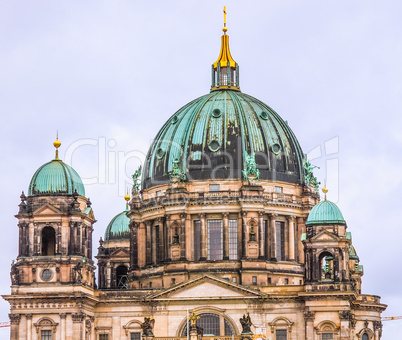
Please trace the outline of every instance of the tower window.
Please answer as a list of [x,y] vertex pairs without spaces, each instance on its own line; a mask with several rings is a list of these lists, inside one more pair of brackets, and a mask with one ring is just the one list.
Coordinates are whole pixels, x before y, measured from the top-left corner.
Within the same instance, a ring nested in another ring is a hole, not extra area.
[[252,276],[252,285],[257,285],[257,277],[256,276]]
[[272,282],[272,281],[271,277],[268,277],[268,284],[271,284]]
[[121,265],[116,268],[116,287],[122,289],[126,289],[128,288],[127,284],[128,270],[127,266],[123,265]]
[[283,187],[275,186],[275,193],[283,193]]
[[229,259],[232,260],[237,260],[238,258],[238,251],[237,246],[238,248],[237,225],[237,220],[229,220]]
[[285,283],[286,285],[289,284],[289,279],[285,278]]
[[333,340],[333,333],[322,333],[322,340]]
[[109,334],[99,334],[99,340],[109,340]]
[[279,329],[277,330],[276,331],[276,340],[287,340],[287,330]]
[[369,340],[369,337],[367,333],[364,333],[362,337],[362,340]]
[[237,283],[237,278],[236,277],[232,277],[232,281],[233,283]]
[[42,250],[41,254],[45,256],[50,256],[55,255],[55,230],[51,227],[44,227],[42,230]]
[[171,283],[172,285],[176,284],[176,279],[174,278],[171,279]]
[[139,332],[132,332],[134,333],[130,333],[130,340],[141,340],[141,333]]
[[222,260],[223,256],[222,231],[222,220],[208,220],[208,260]]
[[41,340],[52,340],[52,334],[51,330],[42,330],[41,333]]

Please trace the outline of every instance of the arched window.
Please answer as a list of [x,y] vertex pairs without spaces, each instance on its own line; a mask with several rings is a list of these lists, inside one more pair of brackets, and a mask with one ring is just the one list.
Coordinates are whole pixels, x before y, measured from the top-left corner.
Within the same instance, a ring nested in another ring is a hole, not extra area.
[[[221,336],[221,322],[223,321],[224,336],[229,336],[234,335],[234,331],[232,327],[229,322],[225,319],[216,314],[210,313],[204,313],[197,315],[201,318],[197,322],[197,327],[201,328],[204,336]],[[183,337],[187,336],[187,325],[185,325],[181,336]]]
[[41,254],[45,256],[48,255],[55,255],[55,230],[51,227],[46,226],[42,230],[42,250]]
[[123,265],[121,265],[116,268],[116,287],[122,289],[126,289],[128,288],[127,284],[128,270],[127,266]]
[[364,333],[362,336],[362,340],[369,340],[369,337],[367,333]]

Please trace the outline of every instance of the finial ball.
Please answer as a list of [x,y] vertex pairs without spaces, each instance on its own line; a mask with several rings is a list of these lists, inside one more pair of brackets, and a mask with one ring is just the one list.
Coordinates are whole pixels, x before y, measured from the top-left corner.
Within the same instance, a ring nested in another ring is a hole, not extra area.
[[325,186],[322,190],[323,193],[326,194],[328,193],[328,188],[326,187]]
[[223,27],[222,30],[223,32],[227,32],[228,28],[227,27]]
[[127,194],[124,198],[127,202],[130,201],[130,197],[131,199],[130,195]]
[[57,139],[56,139],[53,144],[55,148],[59,148],[61,146],[61,142]]

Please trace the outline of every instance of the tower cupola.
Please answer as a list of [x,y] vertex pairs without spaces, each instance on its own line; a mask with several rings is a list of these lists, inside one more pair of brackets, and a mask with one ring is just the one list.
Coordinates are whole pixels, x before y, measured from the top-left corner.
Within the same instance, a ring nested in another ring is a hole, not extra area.
[[212,68],[212,80],[211,91],[223,89],[229,89],[236,90],[240,91],[239,82],[239,66],[236,62],[231,55],[229,45],[229,36],[227,35],[226,16],[226,7],[224,7],[224,21],[223,34],[221,38],[221,48],[219,56],[217,60],[213,63]]

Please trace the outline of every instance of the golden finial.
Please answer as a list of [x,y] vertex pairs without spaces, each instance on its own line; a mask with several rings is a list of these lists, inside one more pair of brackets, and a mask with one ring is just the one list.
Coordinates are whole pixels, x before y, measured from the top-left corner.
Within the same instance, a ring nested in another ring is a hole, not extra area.
[[58,139],[58,133],[57,131],[56,139],[53,144],[56,149],[56,153],[55,158],[57,160],[59,159],[58,154],[58,149],[61,145],[61,143]]
[[322,190],[322,191],[325,195],[325,202],[327,199],[327,194],[329,190],[328,189],[325,185]]
[[127,193],[124,198],[127,202],[130,201],[131,198],[127,190]]
[[227,30],[228,30],[226,26],[226,13],[227,15],[226,11],[226,7],[225,5],[223,10],[224,16],[224,26],[222,30],[223,30],[224,34],[226,34]]

